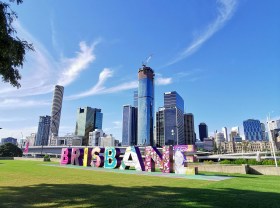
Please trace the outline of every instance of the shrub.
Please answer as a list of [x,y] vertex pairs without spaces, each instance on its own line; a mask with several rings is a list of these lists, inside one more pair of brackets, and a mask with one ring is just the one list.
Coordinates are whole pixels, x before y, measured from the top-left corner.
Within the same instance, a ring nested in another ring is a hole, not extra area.
[[50,155],[48,155],[46,154],[43,159],[44,162],[50,162],[51,160],[50,159]]
[[219,163],[222,164],[232,164],[232,162],[231,161],[226,159],[227,160],[223,160]]
[[205,160],[204,163],[207,164],[212,164],[215,163],[211,160]]
[[261,160],[260,162],[256,161],[256,159],[249,159],[248,161],[247,159],[247,164],[254,165],[262,165],[262,164]]
[[234,161],[234,164],[247,164],[247,160],[245,159],[238,159]]
[[274,160],[263,160],[262,163],[262,165],[275,165],[275,164]]
[[0,146],[0,157],[22,157],[22,155],[23,153],[21,149],[15,145],[11,143],[7,143]]

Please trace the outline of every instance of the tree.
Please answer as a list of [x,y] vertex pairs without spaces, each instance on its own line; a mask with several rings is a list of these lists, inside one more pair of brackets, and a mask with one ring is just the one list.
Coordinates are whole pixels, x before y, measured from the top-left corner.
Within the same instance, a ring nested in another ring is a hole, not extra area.
[[[21,86],[19,82],[21,76],[18,70],[18,67],[22,67],[23,65],[25,54],[27,50],[34,50],[32,44],[30,44],[24,40],[20,40],[16,35],[14,38],[16,31],[12,25],[13,21],[17,18],[17,14],[11,9],[9,4],[0,1],[0,74],[4,82],[9,82],[13,86],[18,88]],[[16,3],[18,4],[22,3],[22,0],[16,0]],[[15,0],[10,0],[10,2],[14,2]]]
[[20,148],[15,145],[11,143],[7,143],[5,144],[0,146],[0,157],[22,157],[23,152],[22,151]]

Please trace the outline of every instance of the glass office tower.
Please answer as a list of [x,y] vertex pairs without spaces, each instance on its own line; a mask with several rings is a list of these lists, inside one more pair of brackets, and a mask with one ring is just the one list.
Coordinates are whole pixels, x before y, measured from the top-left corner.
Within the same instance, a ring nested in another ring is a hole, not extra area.
[[248,119],[248,120],[243,121],[243,125],[244,129],[245,140],[253,141],[257,141],[264,140],[262,132],[262,129],[261,124],[259,120],[252,119]]
[[146,66],[147,65],[143,65],[143,67],[139,69],[138,74],[138,128],[137,141],[137,145],[142,146],[153,145],[153,124],[154,102],[154,72],[151,68]]
[[77,117],[76,126],[75,135],[84,137],[83,138],[83,140],[82,144],[84,145],[88,145],[89,143],[89,132],[91,132],[97,129],[102,129],[102,125],[103,115],[101,112],[101,109],[94,108],[88,107],[84,107],[86,108],[78,108],[77,113]]
[[200,141],[202,141],[203,142],[205,138],[208,138],[208,128],[206,124],[204,123],[200,123],[199,126],[199,135]]
[[130,105],[124,105],[123,108],[123,118],[122,137],[122,146],[131,146],[136,145],[137,141],[137,108]]
[[51,117],[49,116],[40,116],[39,120],[38,129],[36,136],[36,139],[35,146],[39,146],[41,145],[45,146],[48,145],[49,135],[50,129]]
[[171,91],[173,92],[168,92],[164,93],[164,116],[165,124],[164,129],[165,141],[165,145],[181,145],[185,144],[184,127],[184,101],[180,95],[175,91]]

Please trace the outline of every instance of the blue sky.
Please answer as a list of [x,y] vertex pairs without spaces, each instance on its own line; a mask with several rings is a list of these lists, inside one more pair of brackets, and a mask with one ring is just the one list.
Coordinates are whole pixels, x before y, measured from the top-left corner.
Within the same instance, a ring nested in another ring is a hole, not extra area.
[[117,139],[121,139],[122,105],[133,104],[133,92],[137,86],[137,72],[143,61],[151,54],[154,54],[148,65],[153,68],[156,74],[155,99],[156,108],[163,106],[163,92],[177,91],[185,101],[185,112],[194,114],[196,128],[201,121],[207,123],[210,134],[216,130],[220,131],[222,127],[242,126],[242,121],[251,118],[259,119],[263,122],[270,111],[272,118],[280,118],[279,102],[280,76],[280,2],[276,0],[265,1],[205,0],[151,1],[88,1],[84,0],[62,1],[49,0],[45,1],[29,0],[18,6],[12,5],[20,19],[14,24],[18,32],[18,36],[33,43],[36,51],[27,53],[25,65],[21,70],[22,77],[20,89],[12,88],[6,83],[0,83],[0,128],[0,138],[10,136],[21,138],[37,131],[39,116],[50,115],[53,89],[55,84],[65,85],[65,91],[59,135],[74,132],[77,107],[89,106],[101,108],[103,113],[103,128],[106,133],[112,133]]

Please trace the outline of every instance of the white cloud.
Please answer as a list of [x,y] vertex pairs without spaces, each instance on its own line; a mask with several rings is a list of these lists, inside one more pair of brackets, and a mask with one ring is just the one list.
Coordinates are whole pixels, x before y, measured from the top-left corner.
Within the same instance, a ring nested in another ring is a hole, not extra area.
[[157,86],[158,85],[167,85],[172,83],[172,78],[171,77],[167,78],[160,77],[155,80]]
[[95,47],[99,42],[100,41],[95,41],[91,46],[87,46],[85,42],[80,42],[79,47],[80,45],[80,51],[78,52],[76,57],[64,60],[64,64],[67,65],[61,74],[59,79],[58,82],[59,85],[66,86],[73,82],[79,75],[83,70],[87,69],[90,64],[96,59],[95,54],[94,56],[93,51]]
[[88,45],[82,40],[79,45],[80,46],[79,50],[73,58],[65,58],[56,60],[48,51],[41,42],[34,38],[18,21],[14,23],[19,36],[33,44],[35,51],[29,51],[26,56],[26,61],[23,67],[20,71],[22,78],[20,81],[22,87],[19,89],[12,87],[7,83],[0,82],[0,108],[11,108],[11,103],[16,103],[17,108],[24,107],[31,107],[44,105],[48,105],[48,102],[40,100],[19,100],[20,97],[23,97],[46,94],[54,91],[54,85],[59,84],[66,86],[74,82],[84,70],[88,68],[91,63],[96,59],[94,52],[95,46],[101,41],[100,39],[89,45]]
[[10,117],[8,118],[0,118],[0,122],[4,123],[7,122],[23,121],[27,120],[28,119],[21,117]]
[[81,93],[64,98],[67,100],[72,100],[80,98],[87,97],[93,95],[99,94],[103,94],[105,89],[104,84],[108,78],[112,77],[113,76],[113,72],[112,70],[108,68],[104,68],[99,75],[99,78],[97,83],[90,89]]
[[[96,85],[95,84],[92,88],[88,90],[65,98],[67,100],[73,100],[77,99],[94,95],[107,94],[119,92],[127,90],[134,89],[138,87],[138,81],[135,81],[125,82],[115,86],[106,88],[105,83],[109,78],[113,77],[113,70],[112,70],[108,68],[104,68],[101,72],[99,76],[99,79]],[[156,75],[159,77],[155,79],[155,84],[158,85],[167,85],[172,83],[172,79],[171,77],[167,78],[162,77],[161,73]]]
[[121,129],[122,127],[122,121],[114,121],[112,122],[113,124],[113,128],[116,129]]
[[23,108],[34,107],[47,106],[51,105],[51,103],[47,101],[39,100],[29,100],[17,99],[13,98],[11,99],[0,99],[0,110],[1,108],[6,109],[14,109]]
[[234,13],[237,7],[237,1],[235,0],[217,0],[218,9],[218,13],[217,17],[214,22],[208,25],[205,31],[198,35],[196,37],[192,43],[176,57],[171,61],[164,66],[166,66],[171,65],[191,55],[199,49],[202,45],[205,42],[218,31],[230,20]]
[[19,139],[26,137],[31,135],[31,133],[36,133],[38,128],[38,126],[34,126],[18,128],[6,128],[3,126],[0,127],[4,128],[0,130],[0,138],[13,137]]

